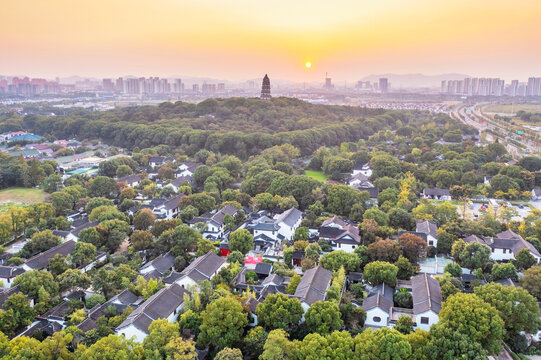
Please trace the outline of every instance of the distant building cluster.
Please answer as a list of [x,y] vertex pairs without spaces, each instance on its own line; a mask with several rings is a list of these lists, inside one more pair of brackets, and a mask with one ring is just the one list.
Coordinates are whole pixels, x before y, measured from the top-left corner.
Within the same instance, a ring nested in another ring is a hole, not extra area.
[[387,78],[379,78],[379,81],[373,83],[369,81],[358,81],[356,85],[356,89],[360,90],[369,91],[378,91],[382,93],[388,93],[390,90],[391,85]]
[[504,80],[497,78],[466,78],[462,80],[443,80],[441,83],[441,93],[457,95],[478,96],[509,96],[516,97],[541,96],[541,77],[530,77],[526,83],[520,83],[519,80],[512,80],[510,84],[506,85]]
[[[185,85],[181,79],[175,79],[171,81],[169,79],[156,77],[144,78],[124,78],[120,77],[115,80],[111,79],[102,79],[102,90],[104,91],[135,95],[138,94],[181,94],[185,92]],[[193,84],[190,92],[194,93],[211,94],[225,92],[225,83],[211,84],[203,83],[201,87],[197,84]]]
[[61,91],[61,87],[58,82],[54,82],[39,78],[33,78],[31,79],[27,77],[22,78],[16,77],[9,79],[0,79],[0,94],[9,94],[26,96],[30,96],[42,94],[56,94]]

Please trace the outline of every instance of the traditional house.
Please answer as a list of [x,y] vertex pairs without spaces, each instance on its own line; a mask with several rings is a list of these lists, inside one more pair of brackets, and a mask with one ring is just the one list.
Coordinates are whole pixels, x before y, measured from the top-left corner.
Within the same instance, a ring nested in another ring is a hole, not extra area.
[[192,177],[189,175],[183,175],[177,177],[169,183],[163,186],[163,188],[167,187],[171,187],[175,192],[178,192],[180,187],[185,184],[189,184],[188,185],[192,184]]
[[441,309],[442,297],[440,285],[439,281],[424,273],[412,278],[413,315],[415,316],[415,321],[417,328],[429,331],[431,326],[439,322],[439,313]]
[[10,288],[13,284],[15,277],[25,272],[25,271],[22,267],[10,266],[6,266],[0,265],[0,287],[6,288]]
[[353,187],[355,188],[359,186],[363,183],[365,182],[369,182],[369,177],[361,173],[356,173],[349,178],[348,182],[348,186]]
[[230,204],[226,204],[226,205],[217,211],[213,214],[207,213],[199,217],[195,217],[187,223],[192,227],[195,227],[195,224],[201,222],[205,224],[206,228],[202,235],[204,238],[213,240],[220,239],[224,236],[225,228],[224,219],[227,214],[233,217],[239,210]]
[[541,255],[537,249],[529,242],[525,240],[519,235],[510,230],[507,230],[498,234],[493,238],[471,235],[463,239],[466,243],[475,242],[487,245],[491,248],[491,254],[490,258],[495,261],[502,261],[506,262],[512,260],[514,260],[519,251],[527,248],[539,264],[541,259]]
[[165,200],[159,205],[153,207],[152,211],[155,216],[160,219],[170,220],[178,216],[178,206],[181,199],[186,195],[180,194],[170,199]]
[[330,271],[325,269],[318,265],[317,267],[307,270],[301,279],[296,289],[294,296],[299,298],[305,313],[312,304],[318,301],[324,301],[326,298],[326,293],[331,284],[332,274]]
[[541,188],[537,188],[532,190],[532,200],[535,201],[541,200]]
[[388,326],[390,320],[391,312],[394,302],[393,303],[394,290],[386,284],[380,284],[372,289],[368,296],[363,300],[362,307],[366,312],[366,317],[365,326],[380,328]]
[[354,165],[352,173],[353,177],[354,176],[358,174],[361,174],[368,178],[372,175],[372,170],[370,164],[371,163],[363,163],[359,161],[357,161]]
[[175,178],[182,177],[189,177],[191,178],[195,172],[196,169],[205,164],[195,162],[187,161],[180,165],[175,173]]
[[300,225],[303,217],[303,213],[295,208],[291,208],[278,215],[274,216],[275,223],[279,228],[278,233],[282,235],[285,239],[292,240],[296,230]]
[[126,338],[133,338],[139,342],[143,342],[149,332],[148,328],[153,321],[159,319],[166,319],[170,322],[174,322],[176,318],[183,306],[184,296],[187,292],[185,289],[177,284],[172,284],[161,289],[131,313],[115,330],[117,335],[122,335]]
[[334,250],[341,250],[352,253],[356,247],[360,245],[361,239],[359,232],[359,228],[353,224],[352,224],[335,216],[324,221],[319,229],[319,238],[327,240],[333,249]]
[[175,258],[170,252],[159,256],[144,265],[138,270],[141,275],[153,274],[156,275],[152,278],[161,278],[164,274],[164,273],[172,271],[174,267]]
[[425,188],[423,191],[422,196],[425,198],[435,200],[450,201],[451,199],[450,191],[448,189],[432,188]]
[[142,179],[138,176],[133,174],[120,178],[118,178],[117,181],[119,183],[124,183],[128,186],[130,187],[134,187],[138,186],[141,182]]
[[149,166],[153,168],[160,166],[164,164],[173,162],[174,160],[174,158],[168,157],[150,157],[149,160]]
[[430,246],[437,247],[437,232],[438,228],[436,224],[435,223],[428,220],[423,220],[425,221],[416,221],[416,232],[419,233],[425,234],[426,236],[427,245]]
[[41,270],[46,268],[49,264],[49,260],[58,254],[64,257],[72,254],[75,249],[76,241],[69,240],[48,250],[47,250],[36,255],[27,260],[27,261],[20,266],[26,271],[37,270]]
[[184,288],[188,288],[193,286],[197,286],[198,282],[205,280],[211,280],[226,264],[225,260],[210,250],[208,253],[197,258],[180,273],[174,271],[167,277],[163,279],[165,283],[175,283]]

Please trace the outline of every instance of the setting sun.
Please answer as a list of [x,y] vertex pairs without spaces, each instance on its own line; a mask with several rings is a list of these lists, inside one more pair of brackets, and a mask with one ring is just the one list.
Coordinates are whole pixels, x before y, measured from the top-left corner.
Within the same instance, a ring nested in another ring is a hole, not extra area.
[[305,65],[306,68],[311,68],[312,65],[311,62],[306,62]]

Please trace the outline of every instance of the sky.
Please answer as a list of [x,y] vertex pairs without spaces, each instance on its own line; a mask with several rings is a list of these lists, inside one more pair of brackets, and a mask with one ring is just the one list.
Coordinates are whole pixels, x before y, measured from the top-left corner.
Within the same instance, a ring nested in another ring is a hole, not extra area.
[[[139,76],[202,76],[228,80],[259,78],[266,73],[271,77],[296,81],[312,81],[323,78],[326,72],[336,80],[354,81],[371,74],[390,73],[422,73],[426,74],[457,73],[479,76],[491,76],[524,81],[530,76],[541,76],[541,1],[537,0],[324,0],[15,0],[0,0],[0,73],[4,75],[24,75],[50,78],[76,75],[96,77]],[[309,70],[304,65],[308,60],[313,65]]]

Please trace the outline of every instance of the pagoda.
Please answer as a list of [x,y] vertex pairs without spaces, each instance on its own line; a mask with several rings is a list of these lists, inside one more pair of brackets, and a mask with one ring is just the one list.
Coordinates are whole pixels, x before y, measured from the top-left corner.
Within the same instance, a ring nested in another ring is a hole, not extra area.
[[263,100],[269,100],[271,99],[270,84],[270,80],[266,73],[263,79],[262,85],[261,94],[260,98]]

